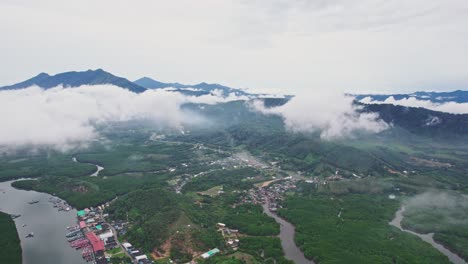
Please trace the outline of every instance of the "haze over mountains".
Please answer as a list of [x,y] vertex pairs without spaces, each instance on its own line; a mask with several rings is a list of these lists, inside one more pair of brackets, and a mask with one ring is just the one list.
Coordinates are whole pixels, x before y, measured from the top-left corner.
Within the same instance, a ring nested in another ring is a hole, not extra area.
[[[54,75],[50,75],[46,73],[41,73],[27,80],[14,84],[0,87],[0,90],[11,90],[27,88],[33,86],[37,86],[45,89],[49,89],[61,85],[65,87],[78,87],[84,85],[88,85],[111,84],[131,91],[137,93],[141,93],[148,89],[168,89],[185,95],[194,96],[200,96],[215,93],[216,95],[226,97],[230,95],[241,96],[253,96],[257,95],[248,92],[241,89],[233,88],[219,84],[212,84],[204,82],[192,85],[175,82],[162,82],[149,77],[143,77],[132,82],[126,78],[114,75],[102,69],[65,72]],[[430,92],[422,91],[406,94],[362,94],[352,95],[358,100],[364,103],[393,103],[388,100],[394,99],[395,101],[412,99],[440,104],[449,102],[460,103],[468,103],[468,91],[457,90],[450,92]]]
[[[270,129],[276,126],[278,117],[282,120],[284,128],[293,132],[308,133],[318,132],[323,139],[345,138],[362,133],[376,134],[394,128],[400,128],[414,134],[447,138],[468,134],[468,114],[459,115],[427,109],[389,104],[384,101],[362,103],[364,98],[370,98],[371,95],[360,95],[355,99],[361,99],[361,103],[348,96],[341,94],[309,94],[283,98],[272,98],[264,99],[259,95],[217,84],[202,83],[193,85],[177,83],[165,83],[145,77],[132,82],[125,78],[114,75],[101,69],[78,72],[69,72],[52,75],[42,73],[23,82],[0,88],[2,92],[0,113],[4,112],[2,142],[45,144],[58,142],[62,145],[83,140],[87,141],[97,137],[95,125],[104,123],[146,119],[159,125],[164,124],[173,129],[183,131],[185,127],[196,125],[208,128],[228,129],[229,127],[264,122]],[[437,98],[442,97],[453,102],[438,103],[444,105],[453,104],[459,107],[466,107],[463,97],[467,92],[456,91],[452,93],[415,93],[421,98]],[[19,131],[31,131],[25,142],[25,137],[18,138]],[[6,113],[12,111],[18,113],[14,118],[8,118]],[[400,95],[403,99],[407,97],[413,100],[418,100],[412,95]],[[26,92],[20,92],[33,85],[41,88],[31,88]]]

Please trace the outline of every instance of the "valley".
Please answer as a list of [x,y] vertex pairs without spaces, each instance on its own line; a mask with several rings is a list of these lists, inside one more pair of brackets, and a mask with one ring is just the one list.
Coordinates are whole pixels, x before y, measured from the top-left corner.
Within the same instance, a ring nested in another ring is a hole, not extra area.
[[[388,223],[401,205],[412,198],[429,191],[466,193],[467,182],[462,175],[466,165],[462,157],[467,154],[464,147],[440,142],[431,145],[432,150],[436,146],[439,151],[427,152],[426,148],[395,141],[394,145],[382,145],[379,137],[336,142],[317,141],[313,137],[285,134],[281,137],[255,134],[240,127],[231,127],[221,135],[214,129],[212,137],[202,138],[197,130],[185,135],[172,132],[147,129],[133,130],[131,137],[126,131],[111,130],[106,135],[113,143],[97,144],[83,152],[65,153],[49,151],[44,165],[53,170],[35,166],[33,170],[47,172],[36,180],[22,180],[12,183],[15,188],[45,192],[56,195],[78,209],[97,206],[113,201],[106,211],[109,223],[128,223],[118,234],[120,242],[127,241],[158,263],[165,263],[170,259],[180,264],[195,259],[200,263],[288,263],[293,260],[297,263],[334,263],[349,259],[358,262],[370,259],[383,263],[395,261],[405,263],[413,260],[438,259],[438,263],[449,263],[448,259],[429,244],[408,233],[392,228]],[[231,247],[216,228],[217,222],[239,231],[237,248]],[[3,166],[26,164],[44,156],[26,154],[2,159]],[[274,210],[280,217],[295,226],[295,234],[289,231],[288,238],[276,237],[287,224],[278,224],[269,210]],[[31,171],[17,169],[8,174],[8,179],[31,176]],[[436,233],[435,237],[455,237],[453,232],[437,233],[437,229],[428,225],[425,230]],[[466,253],[462,247],[445,242],[446,247],[462,256]],[[202,253],[214,248],[221,252],[208,259],[201,258]],[[466,243],[467,237],[457,231],[458,243]],[[104,168],[98,175],[90,177],[96,170],[95,163]],[[466,228],[462,215],[454,215],[460,222],[460,228]],[[154,140],[154,132],[165,135],[164,139]],[[123,258],[110,259],[112,263],[123,263]],[[296,254],[287,253],[290,248],[296,248]],[[302,253],[308,260],[297,260]],[[226,145],[224,137],[230,137],[230,143]],[[408,219],[412,219],[411,210],[407,211]],[[350,251],[350,243],[356,247]]]

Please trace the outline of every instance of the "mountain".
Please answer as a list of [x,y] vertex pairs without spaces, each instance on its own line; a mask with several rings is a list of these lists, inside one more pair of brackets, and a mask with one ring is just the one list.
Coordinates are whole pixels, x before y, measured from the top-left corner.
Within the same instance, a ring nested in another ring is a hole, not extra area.
[[221,95],[225,97],[231,94],[235,94],[237,96],[247,96],[251,94],[239,89],[232,88],[218,84],[211,84],[203,82],[198,84],[192,85],[183,84],[179,83],[166,83],[155,80],[148,77],[144,77],[134,81],[134,83],[145,88],[150,89],[172,88],[173,91],[179,92],[186,95],[197,96],[215,93]]
[[143,77],[133,82],[138,85],[139,85],[148,89],[155,89],[171,87],[178,88],[180,88],[187,87],[179,83],[164,83],[147,77]]
[[0,90],[10,90],[21,89],[36,85],[42,88],[47,89],[62,85],[65,87],[77,87],[83,85],[88,85],[109,84],[121,87],[137,93],[143,92],[147,89],[124,78],[116,76],[101,69],[91,70],[79,72],[74,71],[56,74],[52,76],[46,73],[42,73],[32,78],[22,82],[8,86],[0,87]]
[[413,98],[420,100],[428,100],[435,103],[444,103],[449,102],[464,103],[468,103],[468,91],[457,90],[450,92],[429,92],[419,91],[414,93],[408,94],[388,94],[384,95],[372,94],[367,94],[355,95],[357,100],[361,100],[368,97],[375,101],[385,101],[387,98],[392,97],[397,100]]
[[403,128],[411,133],[430,136],[450,137],[454,135],[464,136],[468,135],[468,114],[454,114],[435,111],[423,108],[401,106],[389,104],[365,104],[362,111],[377,113],[382,120],[389,124]]

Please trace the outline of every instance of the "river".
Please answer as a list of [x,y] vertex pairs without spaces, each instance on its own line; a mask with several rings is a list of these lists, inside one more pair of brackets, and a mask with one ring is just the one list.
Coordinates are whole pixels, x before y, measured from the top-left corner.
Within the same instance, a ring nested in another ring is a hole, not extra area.
[[417,236],[421,238],[424,241],[430,244],[439,251],[443,254],[448,257],[451,262],[455,264],[468,264],[468,263],[461,258],[460,257],[449,250],[442,245],[437,243],[433,238],[434,233],[422,234],[417,233],[413,231],[405,229],[401,226],[401,223],[403,219],[403,214],[405,210],[405,206],[403,206],[396,212],[395,217],[389,224],[394,226],[403,231]]
[[280,232],[279,236],[284,253],[286,258],[293,261],[297,264],[313,264],[314,262],[310,260],[306,259],[303,253],[300,248],[296,246],[294,239],[295,232],[295,228],[293,225],[269,210],[268,204],[262,204],[263,211],[269,216],[274,218],[276,222],[280,224]]
[[[74,249],[69,246],[65,237],[67,226],[76,225],[76,210],[73,209],[68,212],[63,211],[59,211],[48,201],[51,195],[32,191],[25,191],[16,189],[11,186],[12,180],[7,182],[0,182],[0,211],[11,214],[21,214],[21,217],[14,219],[21,243],[23,264],[51,264],[49,263],[83,264],[87,263],[81,258],[81,252]],[[33,238],[26,238],[24,237],[31,232],[35,233]],[[40,202],[33,204],[27,203],[37,199]]]
[[101,166],[96,164],[85,162],[78,161],[76,157],[72,157],[72,161],[77,163],[90,164],[96,166],[96,171],[89,176],[94,177],[100,176],[99,175],[99,174],[103,169],[104,171],[104,167]]

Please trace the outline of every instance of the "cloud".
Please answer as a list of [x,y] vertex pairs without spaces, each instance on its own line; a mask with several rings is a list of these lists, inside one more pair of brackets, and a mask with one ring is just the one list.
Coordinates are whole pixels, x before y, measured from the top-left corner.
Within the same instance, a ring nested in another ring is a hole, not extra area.
[[[212,105],[213,104],[224,103],[232,101],[244,100],[248,100],[251,99],[247,96],[243,95],[239,96],[234,93],[229,93],[227,96],[223,96],[223,91],[219,89],[214,89],[210,94],[206,94],[198,96],[184,96],[184,98],[186,102],[203,104],[208,104]],[[201,89],[191,88],[176,88],[168,87],[170,88],[165,88],[162,90],[169,91],[185,90],[190,91],[201,91]]]
[[359,101],[366,104],[388,104],[399,105],[409,107],[420,107],[436,111],[451,113],[458,114],[468,114],[468,103],[458,103],[454,102],[438,103],[434,103],[428,100],[419,100],[413,97],[406,98],[398,100],[396,100],[393,96],[389,96],[385,101],[376,101],[369,97],[365,97]]
[[459,212],[467,212],[468,208],[468,196],[452,192],[445,192],[430,191],[414,196],[405,202],[406,213],[421,217],[427,217],[427,214],[435,214],[431,219],[437,219],[437,228],[452,227],[455,225],[459,225],[465,228],[467,224],[466,217]]
[[96,129],[96,125],[104,125],[108,123],[133,120],[148,120],[162,126],[179,129],[184,125],[200,119],[193,113],[184,112],[180,106],[185,103],[195,101],[196,98],[186,97],[180,94],[161,90],[149,90],[141,94],[137,94],[115,86],[107,85],[98,85],[64,89],[60,87],[46,90],[36,87],[32,87],[27,89],[3,91],[0,92],[0,145],[13,147],[31,145],[49,145],[59,149],[67,149],[96,139],[100,136]]
[[319,132],[322,139],[334,139],[338,138],[351,137],[358,132],[373,133],[377,133],[384,130],[389,126],[383,121],[378,119],[378,115],[373,113],[358,113],[359,107],[353,104],[353,98],[340,93],[322,93],[312,95],[304,94],[296,96],[283,106],[272,108],[265,108],[261,101],[254,101],[252,107],[256,110],[266,114],[272,114],[282,116],[286,128],[293,132]]

